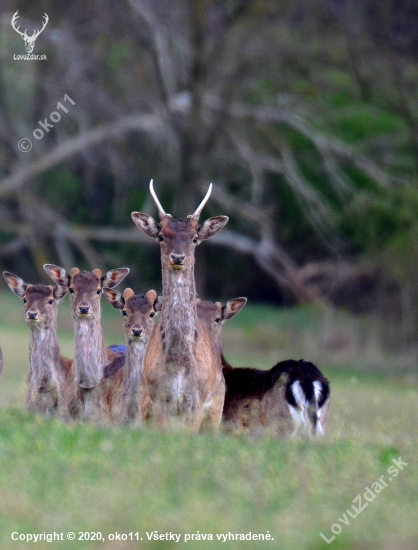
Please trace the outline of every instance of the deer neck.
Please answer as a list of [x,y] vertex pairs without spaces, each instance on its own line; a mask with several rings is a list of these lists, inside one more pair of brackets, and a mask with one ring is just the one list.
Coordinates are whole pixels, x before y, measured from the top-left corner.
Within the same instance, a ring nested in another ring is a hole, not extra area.
[[107,352],[104,341],[100,320],[100,314],[88,319],[78,318],[74,319],[75,339],[75,353],[74,364],[75,376],[79,384],[82,380],[85,385],[89,385],[93,387],[99,384],[103,375],[103,370],[107,362]]
[[46,328],[41,328],[34,325],[29,325],[30,331],[30,341],[29,346],[31,377],[31,382],[38,390],[45,391],[50,391],[59,386],[58,376],[59,360],[59,348],[56,331],[56,312],[50,325]]
[[123,379],[122,383],[123,387],[123,392],[126,397],[134,398],[137,395],[139,383],[143,372],[144,365],[144,361],[149,339],[145,339],[130,341],[127,337],[126,342],[126,356],[125,365],[123,369]]
[[166,362],[179,366],[187,366],[196,352],[196,346],[198,322],[196,302],[196,294],[194,274],[194,259],[189,261],[185,270],[181,271],[163,270],[163,293],[164,299],[161,314],[161,325],[162,347]]

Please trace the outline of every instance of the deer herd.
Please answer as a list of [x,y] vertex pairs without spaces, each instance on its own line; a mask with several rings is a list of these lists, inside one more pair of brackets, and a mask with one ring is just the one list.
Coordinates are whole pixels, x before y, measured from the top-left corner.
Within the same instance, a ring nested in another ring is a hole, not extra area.
[[[197,296],[194,272],[196,246],[220,232],[229,220],[227,216],[215,216],[199,224],[200,215],[211,193],[212,183],[196,211],[185,219],[175,219],[164,210],[150,181],[150,191],[158,210],[159,221],[144,213],[132,212],[132,218],[137,227],[161,246],[162,292],[159,297],[153,289],[139,295],[129,288],[120,293],[113,289],[129,274],[129,268],[121,268],[102,273],[98,268],[90,272],[73,268],[69,273],[61,267],[49,263],[43,266],[55,285],[28,284],[12,273],[5,271],[3,275],[9,287],[24,303],[26,320],[30,331],[30,370],[27,382],[27,408],[37,413],[82,421],[101,421],[139,425],[153,423],[164,431],[175,429],[196,433],[205,426],[216,432],[221,425],[229,432],[267,433],[277,437],[296,436],[300,428],[309,436],[322,435],[327,420],[330,402],[329,382],[313,364],[302,360],[281,361],[268,371],[251,368],[234,368],[224,358],[221,339],[222,325],[237,314],[246,304],[246,298],[236,298],[224,304],[201,301]],[[121,310],[126,346],[106,346],[101,325],[101,299],[102,293],[113,308]],[[61,356],[57,336],[57,307],[68,292],[74,328],[74,360]],[[155,323],[154,318],[159,312],[161,318]]]

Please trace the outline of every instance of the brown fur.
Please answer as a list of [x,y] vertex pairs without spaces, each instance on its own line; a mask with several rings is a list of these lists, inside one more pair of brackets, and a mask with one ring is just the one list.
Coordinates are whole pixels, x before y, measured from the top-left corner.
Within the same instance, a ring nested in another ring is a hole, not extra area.
[[157,298],[155,291],[148,291],[146,295],[134,295],[133,291],[129,288],[124,291],[123,296],[110,289],[104,289],[105,294],[111,306],[120,310],[123,315],[123,321],[126,344],[126,358],[116,358],[106,369],[103,381],[103,399],[106,409],[106,414],[110,419],[132,424],[137,421],[139,410],[138,387],[143,371],[145,355],[154,325],[153,318],[156,312],[155,305]]
[[25,316],[30,332],[29,354],[30,358],[30,370],[27,382],[27,391],[26,404],[28,409],[40,414],[53,415],[59,413],[65,416],[67,412],[64,400],[65,388],[68,382],[68,377],[71,370],[72,361],[60,356],[57,335],[57,308],[61,299],[65,296],[65,292],[51,286],[26,284],[19,277],[7,272],[3,272],[4,277],[11,290],[25,302]]
[[[243,306],[246,300],[241,298],[229,301],[223,308],[220,303],[198,302],[198,316],[208,327],[221,355],[226,387],[225,402],[223,412],[223,422],[228,429],[237,431],[248,429],[253,432],[267,432],[278,437],[296,435],[299,426],[290,410],[300,415],[301,423],[310,421],[312,435],[317,434],[317,426],[325,427],[329,412],[329,383],[311,362],[290,360],[280,362],[271,369],[266,371],[252,368],[234,368],[224,358],[221,347],[221,326],[224,321],[233,317]],[[305,412],[296,403],[292,390],[293,383],[297,381],[310,403]],[[323,392],[317,403],[313,392],[313,381],[322,384]],[[317,422],[317,410],[320,410],[320,426]]]
[[199,225],[197,220],[202,204],[193,215],[184,220],[174,220],[159,207],[161,221],[159,225],[151,216],[137,212],[132,214],[133,219],[139,229],[159,242],[161,249],[163,300],[160,322],[154,328],[145,358],[144,372],[140,385],[141,420],[152,417],[159,427],[166,430],[172,427],[197,432],[201,425],[205,409],[209,411],[211,423],[214,430],[218,428],[221,418],[225,391],[220,356],[215,349],[207,327],[198,320],[196,305],[196,293],[194,275],[194,253],[196,245],[220,231],[229,219],[225,217],[212,218]]
[[105,366],[118,355],[105,347],[100,321],[101,315],[100,299],[104,286],[114,287],[130,272],[127,268],[122,268],[108,272],[104,275],[97,269],[90,272],[82,272],[74,267],[68,275],[62,267],[47,264],[43,267],[59,287],[68,290],[70,294],[70,306],[73,319],[75,335],[75,356],[66,390],[66,399],[70,415],[73,419],[98,420],[102,417],[102,407],[101,398],[102,388],[100,384],[102,379]]

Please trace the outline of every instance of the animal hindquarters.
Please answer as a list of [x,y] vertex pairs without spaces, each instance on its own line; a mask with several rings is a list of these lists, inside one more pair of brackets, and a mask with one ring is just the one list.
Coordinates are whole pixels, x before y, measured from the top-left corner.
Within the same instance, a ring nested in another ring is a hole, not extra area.
[[291,415],[294,421],[295,427],[292,435],[295,436],[302,425],[307,429],[310,425],[312,435],[323,435],[326,421],[328,416],[329,408],[329,386],[327,382],[319,380],[296,380],[286,385],[286,398]]

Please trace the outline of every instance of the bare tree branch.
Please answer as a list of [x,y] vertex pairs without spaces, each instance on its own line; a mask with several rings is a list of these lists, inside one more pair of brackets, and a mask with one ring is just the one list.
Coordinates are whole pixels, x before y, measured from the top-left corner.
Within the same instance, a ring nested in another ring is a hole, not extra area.
[[4,178],[0,184],[0,198],[4,198],[12,196],[23,186],[36,177],[44,173],[58,165],[72,156],[87,148],[102,142],[108,139],[113,139],[123,135],[132,130],[138,130],[148,132],[158,132],[162,131],[162,123],[159,117],[155,115],[132,115],[106,125],[101,126],[69,140],[55,148],[50,152],[39,159],[34,161],[19,168],[11,175]]

